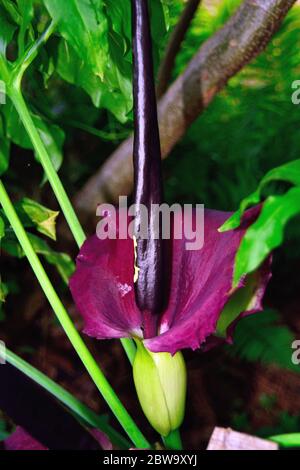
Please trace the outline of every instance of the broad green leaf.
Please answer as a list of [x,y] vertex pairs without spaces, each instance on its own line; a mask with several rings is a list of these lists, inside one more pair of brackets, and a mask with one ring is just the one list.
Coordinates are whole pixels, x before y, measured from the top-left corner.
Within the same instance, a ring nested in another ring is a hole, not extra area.
[[83,60],[79,58],[72,46],[66,41],[62,40],[59,45],[57,55],[56,69],[60,76],[66,81],[82,88],[89,94],[95,106],[100,108],[101,100],[101,91],[102,83],[99,77],[94,74],[89,66]]
[[103,79],[105,69],[108,57],[108,43],[107,41],[108,27],[106,16],[104,12],[104,4],[103,0],[70,0],[66,1],[56,0],[44,0],[45,5],[54,21],[57,23],[57,28],[61,34],[66,40],[75,50],[79,58],[91,68],[96,75]]
[[[96,0],[88,2],[84,0],[72,0],[70,12],[76,7],[77,15],[64,14],[66,8],[63,2],[59,2],[60,8],[54,11],[54,5],[58,2],[51,0],[44,0],[45,4],[49,10],[51,15],[58,23],[58,29],[63,38],[59,45],[57,52],[52,53],[57,70],[61,77],[68,82],[84,89],[90,96],[95,106],[101,108],[106,108],[115,115],[120,122],[126,122],[131,115],[132,105],[132,82],[131,27],[131,4],[130,0],[119,2],[112,0]],[[151,15],[154,44],[154,57],[157,64],[163,36],[167,33],[165,14],[166,4],[162,4],[161,0],[151,0]],[[97,15],[101,17],[101,28],[94,25],[94,8],[97,9]],[[93,25],[87,38],[86,26],[90,20]],[[98,59],[98,69],[94,66],[97,64],[95,55]],[[97,36],[101,34],[101,41]]]
[[241,222],[241,218],[244,212],[249,206],[254,205],[260,203],[262,191],[267,184],[276,181],[284,181],[288,183],[292,184],[296,186],[300,186],[300,160],[296,160],[273,169],[268,172],[261,181],[257,189],[251,194],[241,201],[239,210],[232,215],[219,230],[221,232],[237,228]]
[[24,53],[26,46],[26,33],[29,26],[33,18],[34,13],[33,4],[33,0],[17,0],[18,5],[18,9],[22,20],[19,31],[18,36],[19,53],[19,57],[21,57]]
[[23,198],[18,205],[19,208],[21,208],[40,233],[44,234],[54,240],[56,240],[56,220],[59,214],[59,212],[51,210],[40,204],[39,203],[28,198]]
[[56,66],[57,71],[63,79],[70,83],[83,88],[90,96],[95,106],[99,108],[103,107],[111,111],[117,118],[121,122],[125,122],[132,107],[132,98],[131,81],[121,74],[118,68],[111,62],[109,62],[110,66],[107,72],[105,81],[101,81],[100,76],[96,76],[88,65],[78,57],[73,48],[65,41],[61,41],[58,50]]
[[285,228],[290,219],[300,213],[300,187],[293,187],[283,195],[273,196],[268,197],[264,203],[262,210],[258,218],[248,229],[242,241],[236,256],[235,264],[234,285],[238,284],[239,280],[243,275],[254,271],[266,258],[274,249],[281,245],[284,235]]
[[6,12],[0,4],[0,55],[4,56],[5,58],[6,54],[6,49],[8,44],[9,44],[13,37],[16,28],[11,22]]
[[[63,146],[65,136],[63,131],[58,126],[46,121],[40,116],[31,112],[32,117],[35,125],[46,148],[56,170],[60,168],[63,158],[62,148]],[[27,149],[33,149],[32,144],[18,115],[11,103],[7,103],[4,107],[3,112],[5,116],[7,137],[11,139],[12,142],[21,147]],[[38,156],[35,154],[36,159],[39,160]]]
[[130,0],[126,0],[119,2],[114,1],[116,0],[106,0],[106,11],[108,19],[110,29],[114,32],[117,37],[117,41],[120,48],[124,56],[130,50],[131,46],[131,5]]
[[167,31],[168,27],[168,8],[167,4],[163,1],[159,0],[153,0],[149,2],[151,21],[151,31],[154,43],[155,41],[159,46]]
[[22,18],[15,3],[11,0],[1,0],[2,5],[10,19],[12,21],[16,24],[20,26],[22,22]]
[[294,365],[291,359],[293,351],[292,344],[295,339],[294,335],[288,327],[280,324],[280,317],[277,312],[271,311],[266,311],[253,315],[251,315],[241,320],[237,325],[234,335],[234,341],[233,345],[226,348],[229,354],[233,355],[250,362],[260,362],[264,364],[273,364],[292,371],[299,373],[300,369],[299,365]]
[[[74,273],[75,266],[71,258],[67,254],[63,253],[57,252],[50,247],[47,242],[40,238],[32,234],[28,233],[27,234],[30,240],[36,253],[42,255],[46,260],[50,264],[54,265],[64,281],[67,285],[69,277]],[[16,257],[20,259],[25,257],[25,254],[22,248],[13,234],[9,235],[11,236],[7,236],[2,239],[2,249],[12,256]]]

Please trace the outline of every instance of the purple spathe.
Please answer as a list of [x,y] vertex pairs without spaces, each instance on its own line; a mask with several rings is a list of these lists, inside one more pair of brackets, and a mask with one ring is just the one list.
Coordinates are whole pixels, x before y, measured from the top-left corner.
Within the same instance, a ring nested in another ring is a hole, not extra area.
[[[218,232],[218,228],[224,223],[231,214],[212,210],[204,210],[204,246],[197,250],[186,250],[186,237],[178,240],[171,235],[170,246],[171,253],[170,282],[168,301],[158,320],[157,335],[144,340],[145,345],[151,352],[169,352],[173,354],[177,351],[186,348],[197,349],[216,332],[216,325],[224,307],[235,291],[232,286],[235,256],[246,229],[257,216],[260,208],[254,208],[246,212],[241,228],[222,233]],[[113,239],[100,240],[95,235],[85,242],[77,259],[77,269],[70,281],[70,286],[76,305],[85,322],[84,333],[99,339],[135,336],[143,337],[143,325],[146,317],[149,322],[149,315],[139,310],[136,304],[134,294],[134,248],[132,239]],[[261,300],[270,275],[270,270],[264,265],[256,277],[258,283],[254,287],[251,302],[251,312],[261,310]],[[227,335],[231,336],[232,329],[230,324]],[[242,280],[236,289],[243,289]],[[248,311],[238,314],[242,317]]]

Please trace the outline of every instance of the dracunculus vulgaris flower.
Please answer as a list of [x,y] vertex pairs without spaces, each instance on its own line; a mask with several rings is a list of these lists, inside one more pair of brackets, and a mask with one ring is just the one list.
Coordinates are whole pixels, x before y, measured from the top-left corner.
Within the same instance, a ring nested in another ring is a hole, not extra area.
[[[181,350],[185,348],[197,349],[202,346],[208,348],[223,339],[231,340],[234,326],[238,319],[250,313],[261,310],[261,302],[270,274],[269,261],[258,271],[247,278],[241,279],[239,284],[233,289],[233,279],[235,255],[247,228],[258,215],[259,208],[250,209],[245,215],[240,228],[229,232],[221,233],[217,230],[231,214],[213,210],[204,210],[204,244],[200,249],[187,250],[185,236],[178,240],[174,235],[175,214],[169,241],[162,240],[162,236],[154,237],[152,231],[154,214],[152,208],[163,201],[160,145],[153,74],[151,39],[147,0],[132,0],[134,79],[134,201],[136,205],[135,225],[138,234],[142,216],[139,208],[141,204],[148,209],[148,235],[146,239],[118,238],[118,224],[116,239],[99,240],[96,235],[86,241],[77,259],[77,269],[70,282],[70,287],[76,304],[85,322],[84,333],[99,339],[133,337],[138,345],[133,370],[137,393],[144,412],[155,429],[165,436],[180,426],[184,413],[186,382],[185,366]],[[192,220],[196,213],[189,212]]]

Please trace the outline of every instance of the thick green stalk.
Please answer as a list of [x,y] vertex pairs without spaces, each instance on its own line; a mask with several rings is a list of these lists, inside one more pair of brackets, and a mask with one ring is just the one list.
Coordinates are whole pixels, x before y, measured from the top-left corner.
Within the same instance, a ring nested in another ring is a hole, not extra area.
[[50,393],[65,405],[88,425],[93,428],[99,429],[107,435],[115,446],[125,449],[130,447],[130,443],[120,434],[115,430],[106,422],[106,418],[102,418],[84,404],[78,400],[70,393],[51,379],[18,356],[6,348],[2,358],[22,372]]
[[85,239],[85,235],[71,203],[69,199],[58,175],[46,150],[39,133],[36,128],[21,92],[17,86],[12,85],[9,91],[9,95],[31,140],[31,141],[36,152],[44,169],[50,184],[65,216],[71,231],[79,247],[82,245]]
[[[17,74],[15,80],[9,87],[9,95],[27,132],[30,139],[43,167],[52,188],[60,205],[62,211],[66,219],[77,244],[80,248],[85,240],[86,237],[69,198],[59,177],[54,167],[42,140],[36,128],[20,89],[20,81],[23,74]],[[129,339],[123,339],[122,344],[129,359],[132,365],[135,353],[135,347],[133,341]],[[4,70],[9,73],[5,67],[4,65]]]
[[179,429],[174,431],[172,431],[167,437],[163,437],[163,441],[165,445],[166,448],[170,450],[183,450],[182,443]]
[[133,340],[132,340],[128,338],[122,338],[120,341],[126,353],[128,359],[132,366],[136,353],[136,348],[134,343]]
[[76,329],[55,290],[31,244],[1,180],[0,181],[0,202],[9,221],[16,235],[47,298],[70,341],[97,387],[110,408],[134,444],[140,448],[148,448],[150,445],[132,419],[126,410],[110,385]]

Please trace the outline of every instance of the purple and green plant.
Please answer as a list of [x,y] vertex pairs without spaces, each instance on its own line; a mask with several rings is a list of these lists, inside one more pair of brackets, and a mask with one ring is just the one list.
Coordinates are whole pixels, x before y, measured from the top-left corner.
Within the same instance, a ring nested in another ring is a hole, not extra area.
[[[117,240],[100,241],[95,236],[85,241],[85,235],[57,172],[61,162],[58,141],[62,144],[63,137],[49,139],[51,132],[29,107],[22,91],[23,78],[47,41],[57,33],[61,33],[59,74],[68,81],[84,87],[98,106],[108,107],[123,121],[131,108],[131,84],[128,76],[131,60],[128,42],[131,32],[124,28],[122,16],[128,14],[128,7],[119,7],[113,1],[107,10],[102,6],[96,12],[91,5],[85,10],[82,0],[69,0],[74,15],[67,15],[64,2],[44,0],[52,19],[39,39],[35,40],[32,28],[33,2],[24,10],[24,2],[18,2],[19,9],[5,1],[5,17],[10,17],[1,33],[0,77],[5,83],[9,102],[5,111],[18,117],[25,131],[17,143],[33,148],[58,201],[80,251],[77,261],[77,268],[70,284],[75,301],[85,321],[85,332],[99,339],[120,338],[133,368],[133,375],[139,401],[152,426],[162,435],[166,447],[180,449],[182,444],[178,430],[184,417],[186,386],[186,373],[182,349],[210,348],[223,341],[231,341],[236,322],[244,316],[262,309],[261,302],[270,273],[270,252],[282,242],[283,229],[288,220],[299,211],[299,161],[276,169],[263,180],[256,193],[242,203],[240,212],[234,215],[218,211],[205,210],[205,245],[200,251],[186,252],[183,240],[177,240],[172,236],[169,244],[160,239],[153,239],[151,229],[147,240]],[[0,215],[0,235],[9,253],[8,232],[14,231],[14,250],[20,246],[37,277],[52,308],[92,379],[131,441],[127,440],[67,392],[24,361],[7,350],[6,359],[12,366],[5,366],[0,372],[17,380],[21,387],[34,381],[57,398],[90,427],[102,430],[117,447],[150,448],[150,444],[122,404],[77,331],[37,255],[39,252],[59,267],[58,256],[27,231],[33,227],[50,237],[55,238],[54,222],[56,215],[26,199],[14,207],[2,181],[0,181],[0,200],[3,210]],[[134,152],[135,202],[149,207],[151,227],[151,204],[163,202],[161,160],[154,85],[149,15],[146,0],[132,0],[133,10],[134,105],[135,141]],[[64,448],[63,435],[55,443],[43,433],[43,423],[38,423],[30,416],[23,416],[6,389],[3,406],[26,431],[45,448]],[[274,179],[286,180],[296,186],[283,195],[267,197],[263,205],[244,211],[249,206],[260,202],[262,189],[267,182]],[[113,23],[114,37],[126,58],[125,69],[113,60],[111,36],[108,31]],[[18,54],[14,61],[7,58],[7,46],[13,38],[20,25],[17,38]],[[1,150],[0,171],[4,173],[8,164],[8,151],[6,142]],[[60,272],[66,281],[73,269],[71,260],[65,260]],[[74,68],[83,63],[85,68],[78,76],[63,64],[68,56]],[[78,422],[64,414],[60,422],[72,421],[71,428],[77,430]],[[162,3],[155,0],[151,7],[163,11]],[[17,437],[28,439],[22,430],[17,429]],[[117,97],[112,98],[116,80],[118,85]],[[96,443],[89,431],[84,437]],[[114,14],[118,21],[111,22],[108,16]],[[24,381],[24,374],[31,378],[31,382]],[[11,439],[6,445],[14,447]],[[100,42],[106,45],[100,50]],[[270,217],[275,211],[277,218]],[[137,271],[137,282],[133,282]]]

